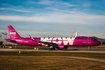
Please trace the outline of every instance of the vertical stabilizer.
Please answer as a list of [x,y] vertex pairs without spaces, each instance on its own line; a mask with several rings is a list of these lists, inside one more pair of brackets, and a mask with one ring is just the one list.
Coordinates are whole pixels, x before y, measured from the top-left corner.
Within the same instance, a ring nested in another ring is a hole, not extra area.
[[21,37],[11,25],[8,25],[8,31],[11,39],[20,38],[21,38]]

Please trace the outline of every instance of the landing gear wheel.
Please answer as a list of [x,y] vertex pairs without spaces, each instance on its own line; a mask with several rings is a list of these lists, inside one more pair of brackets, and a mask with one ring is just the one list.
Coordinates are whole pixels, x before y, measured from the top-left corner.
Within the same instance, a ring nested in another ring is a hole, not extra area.
[[51,46],[50,45],[49,50],[55,50],[55,47]]
[[68,46],[64,46],[64,49],[68,49]]
[[33,49],[38,50],[40,49],[35,47],[35,48]]

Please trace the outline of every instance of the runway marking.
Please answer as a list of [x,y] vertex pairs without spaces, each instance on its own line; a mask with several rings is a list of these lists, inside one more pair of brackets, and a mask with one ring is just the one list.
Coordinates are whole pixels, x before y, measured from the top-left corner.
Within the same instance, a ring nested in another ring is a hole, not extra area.
[[[57,50],[52,51],[46,50],[40,50],[28,49],[0,49],[0,51],[23,51],[32,52],[30,51],[39,52],[77,52],[90,53],[105,53],[105,51],[69,51]],[[46,57],[66,57],[70,58],[81,59],[88,60],[101,62],[105,62],[105,60],[101,59],[89,58],[84,57],[80,57],[68,56],[43,56]],[[41,56],[40,55],[40,57],[41,57]]]
[[105,60],[101,59],[91,58],[81,57],[69,56],[38,56],[41,57],[60,57],[69,58],[80,59],[92,61],[103,62],[105,62]]
[[82,57],[72,57],[70,58],[81,59],[93,61],[104,62],[105,62],[105,60],[101,59],[90,58]]
[[[39,57],[56,57],[54,58],[59,57],[57,58],[61,57],[60,58],[62,57],[67,58],[79,59],[92,61],[100,62],[104,62],[105,64],[105,60],[104,59],[100,59],[92,58],[81,57],[69,56],[37,56]],[[0,56],[1,57],[9,57],[7,56],[2,56],[4,55]],[[13,57],[18,57],[16,56],[10,56]],[[26,57],[31,57],[29,56],[23,56]],[[17,56],[20,57],[24,57],[22,56]],[[36,57],[36,56],[32,56],[35,57]]]
[[45,50],[41,50],[29,49],[0,49],[0,51],[20,51],[33,52],[75,52],[88,53],[105,53],[105,51],[72,51],[60,50],[51,50],[53,51]]

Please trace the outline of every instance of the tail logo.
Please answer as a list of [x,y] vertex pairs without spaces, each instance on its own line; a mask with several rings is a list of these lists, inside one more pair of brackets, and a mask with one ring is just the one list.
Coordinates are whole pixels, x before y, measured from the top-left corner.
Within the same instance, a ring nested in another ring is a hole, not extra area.
[[16,34],[16,32],[10,32],[10,34]]
[[22,38],[20,36],[16,31],[10,24],[8,27],[8,31],[10,35],[11,40],[12,39],[17,38]]

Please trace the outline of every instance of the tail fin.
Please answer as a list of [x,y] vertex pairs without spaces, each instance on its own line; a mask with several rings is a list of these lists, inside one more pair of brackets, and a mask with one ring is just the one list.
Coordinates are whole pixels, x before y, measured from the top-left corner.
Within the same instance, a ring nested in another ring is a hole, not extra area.
[[11,39],[20,38],[21,38],[21,37],[11,25],[8,25],[8,31]]

